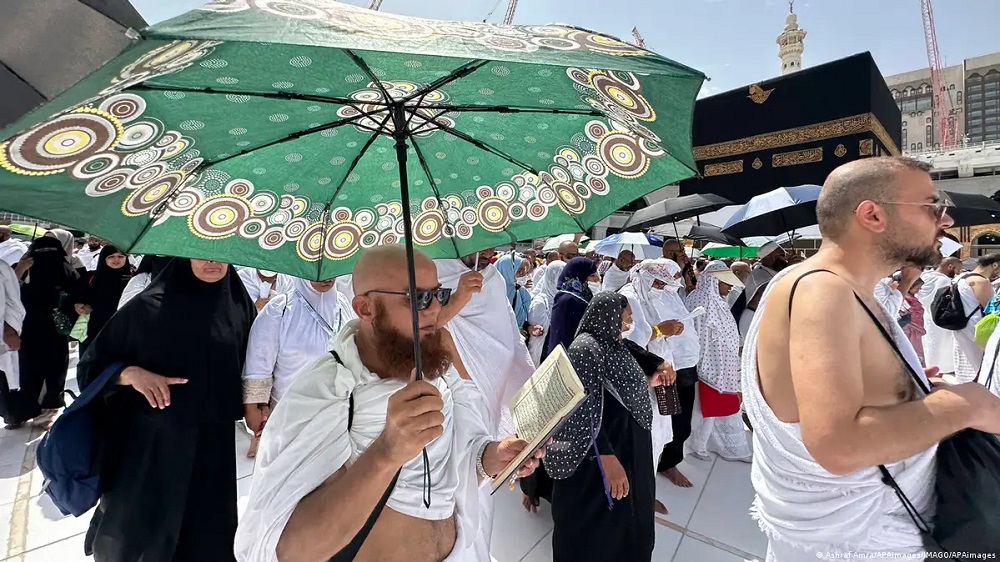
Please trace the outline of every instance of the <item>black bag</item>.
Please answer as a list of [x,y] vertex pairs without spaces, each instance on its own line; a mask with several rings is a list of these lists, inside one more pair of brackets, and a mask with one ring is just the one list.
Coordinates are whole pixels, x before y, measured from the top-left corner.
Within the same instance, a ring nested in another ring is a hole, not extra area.
[[965,311],[957,281],[965,277],[973,275],[983,277],[978,274],[973,273],[961,277],[938,291],[933,300],[930,307],[933,322],[938,326],[947,330],[958,331],[966,328],[970,319],[981,308],[978,307],[970,312]]

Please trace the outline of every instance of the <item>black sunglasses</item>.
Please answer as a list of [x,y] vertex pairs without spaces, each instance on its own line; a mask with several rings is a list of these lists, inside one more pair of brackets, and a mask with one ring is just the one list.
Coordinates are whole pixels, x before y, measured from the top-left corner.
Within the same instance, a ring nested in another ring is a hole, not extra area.
[[[445,306],[449,303],[452,296],[453,290],[448,288],[438,288],[429,290],[419,289],[415,290],[416,296],[416,310],[421,311],[426,310],[430,305],[435,297],[441,306]],[[361,295],[366,296],[373,293],[382,294],[400,295],[409,298],[409,291],[396,291],[372,290]]]

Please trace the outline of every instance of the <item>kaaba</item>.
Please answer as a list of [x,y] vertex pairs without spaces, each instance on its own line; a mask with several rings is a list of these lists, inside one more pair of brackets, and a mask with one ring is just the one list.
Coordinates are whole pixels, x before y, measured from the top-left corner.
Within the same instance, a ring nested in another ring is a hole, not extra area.
[[700,175],[680,183],[680,194],[716,193],[737,203],[744,203],[754,196],[780,187],[823,183],[830,171],[846,162],[865,157],[900,154],[901,114],[871,54],[867,52],[698,100],[693,121],[693,151]]

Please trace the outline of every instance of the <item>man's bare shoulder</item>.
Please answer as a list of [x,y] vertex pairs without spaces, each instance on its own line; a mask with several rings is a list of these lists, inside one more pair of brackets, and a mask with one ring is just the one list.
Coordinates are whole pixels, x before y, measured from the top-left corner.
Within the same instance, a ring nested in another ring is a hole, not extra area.
[[795,302],[790,311],[797,316],[799,312],[806,311],[813,312],[835,308],[844,308],[847,303],[855,301],[854,292],[849,283],[839,275],[825,270],[826,268],[816,265],[807,268],[807,262],[793,271],[782,277],[776,282],[769,295],[765,313],[780,310],[787,318],[789,302]]

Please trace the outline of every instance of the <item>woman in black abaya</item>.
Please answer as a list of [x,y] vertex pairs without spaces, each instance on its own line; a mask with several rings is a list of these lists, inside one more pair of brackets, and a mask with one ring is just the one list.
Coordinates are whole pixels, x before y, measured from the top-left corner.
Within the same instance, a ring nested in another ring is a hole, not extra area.
[[[71,301],[65,303],[62,295],[72,292],[77,282],[77,274],[67,259],[61,242],[54,237],[44,236],[34,240],[26,253],[30,266],[22,278],[21,297],[26,313],[21,332],[21,347],[18,355],[20,375],[21,393],[26,400],[32,401],[30,415],[35,418],[40,412],[50,416],[65,405],[62,394],[64,390],[69,360],[68,337],[57,329],[54,310],[58,309],[69,317],[70,326],[75,319]],[[26,419],[12,420],[11,428],[17,427]]]
[[254,307],[236,273],[225,264],[176,258],[151,284],[109,320],[82,359],[77,371],[81,386],[89,385],[108,367],[121,373],[106,389],[104,403],[96,410],[98,426],[96,439],[101,445],[103,495],[85,540],[85,549],[98,562],[232,561],[234,537],[237,524],[234,422],[243,416],[241,376]]
[[90,314],[87,324],[86,338],[80,345],[80,354],[83,355],[89,345],[117,310],[119,301],[124,290],[132,276],[131,268],[124,253],[115,246],[107,245],[101,249],[96,270],[78,292],[76,300],[76,311],[80,314]]
[[654,541],[654,513],[655,489],[651,436],[652,409],[649,394],[650,381],[622,339],[623,325],[632,322],[627,299],[617,293],[601,293],[593,298],[580,324],[579,333],[567,353],[589,395],[585,402],[556,435],[543,463],[554,482],[552,504],[554,526],[552,538],[554,562],[586,560],[590,562],[647,562],[651,560]]

